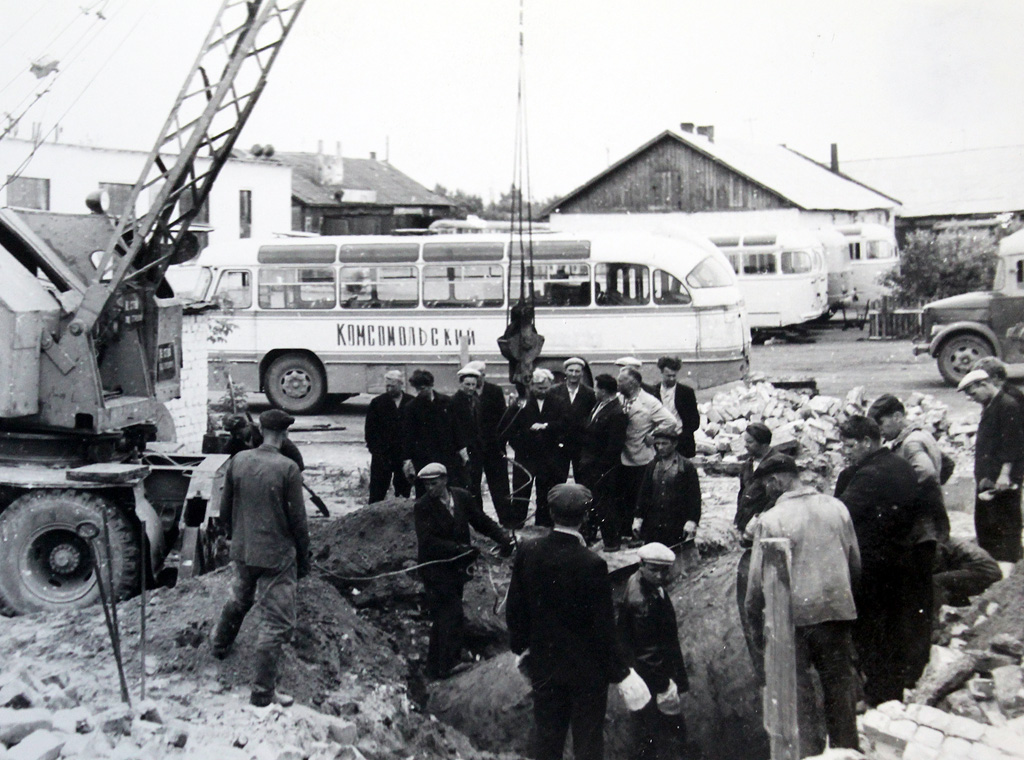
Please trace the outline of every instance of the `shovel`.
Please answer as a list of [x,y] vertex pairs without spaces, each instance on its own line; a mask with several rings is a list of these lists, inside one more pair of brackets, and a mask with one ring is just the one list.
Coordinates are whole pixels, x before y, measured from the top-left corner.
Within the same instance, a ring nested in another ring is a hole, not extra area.
[[682,542],[676,550],[676,559],[674,565],[674,571],[676,575],[686,575],[696,570],[700,563],[701,559],[700,553],[694,539],[690,538]]

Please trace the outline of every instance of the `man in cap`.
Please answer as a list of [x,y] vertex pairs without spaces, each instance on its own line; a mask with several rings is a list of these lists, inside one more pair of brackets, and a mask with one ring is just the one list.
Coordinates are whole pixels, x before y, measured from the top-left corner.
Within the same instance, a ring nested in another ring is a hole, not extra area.
[[647,543],[639,549],[640,567],[628,580],[617,622],[617,630],[627,658],[655,697],[642,709],[634,713],[638,760],[653,760],[682,757],[686,735],[679,695],[688,691],[688,680],[679,640],[676,614],[666,589],[671,579],[675,555],[664,543]]
[[228,655],[246,614],[255,602],[260,613],[254,678],[250,700],[253,705],[265,706],[274,701],[286,706],[294,701],[289,696],[276,693],[277,665],[283,644],[290,639],[296,620],[296,581],[310,572],[309,540],[302,488],[302,477],[297,464],[280,453],[281,444],[295,418],[276,408],[261,413],[259,418],[263,441],[258,448],[239,452],[229,460],[225,474],[221,516],[231,543],[230,553],[235,572],[230,595],[212,636],[213,655],[221,660]]
[[553,487],[547,497],[555,527],[549,534],[522,545],[515,559],[507,599],[506,618],[512,651],[521,657],[521,666],[532,683],[537,742],[535,757],[539,760],[560,760],[568,730],[572,729],[574,757],[578,760],[600,760],[603,756],[603,728],[609,682],[631,685],[637,677],[626,664],[616,634],[611,589],[606,561],[587,549],[579,529],[592,497],[589,490],[578,484],[560,484]]
[[568,479],[569,467],[572,466],[573,479],[577,482],[582,482],[580,476],[580,458],[582,443],[582,431],[596,403],[595,391],[582,382],[585,363],[583,359],[574,356],[562,363],[566,381],[553,389],[551,396],[558,399],[566,411],[562,432],[563,454],[563,472],[558,480],[564,482]]
[[796,642],[800,757],[820,754],[825,748],[815,691],[810,672],[811,666],[818,672],[822,689],[825,727],[831,747],[859,749],[856,720],[857,684],[851,660],[851,629],[857,613],[852,590],[860,571],[860,553],[850,513],[841,501],[818,492],[801,482],[794,458],[780,454],[761,465],[767,488],[775,498],[774,506],[760,516],[754,528],[754,542],[746,604],[761,657],[754,664],[760,680],[764,683],[763,646],[764,633],[763,542],[769,539],[788,539],[791,551],[789,577]]
[[695,466],[677,450],[678,433],[675,426],[664,426],[651,433],[656,454],[655,459],[646,465],[638,496],[633,527],[645,543],[659,543],[671,546],[677,546],[694,538],[701,515],[701,494],[698,474]]
[[626,367],[638,370],[639,371],[643,365],[643,361],[635,357],[628,356],[624,356],[615,360],[614,365],[620,368],[624,368]]
[[916,472],[919,504],[909,538],[909,552],[906,556],[906,563],[901,573],[904,597],[903,609],[906,615],[903,626],[903,638],[907,652],[904,686],[912,687],[920,677],[930,657],[933,614],[933,590],[932,569],[937,544],[948,538],[950,528],[941,488],[942,454],[933,436],[919,426],[908,423],[903,403],[892,394],[884,394],[873,400],[866,415],[877,423],[882,436],[893,452],[907,461]]
[[935,555],[932,573],[934,588],[934,613],[938,612],[942,605],[961,606],[970,606],[971,598],[983,592],[990,586],[1003,578],[999,565],[986,551],[967,539],[951,537],[938,545]]
[[365,423],[365,442],[371,454],[369,491],[369,503],[381,501],[386,497],[389,487],[393,481],[395,496],[402,498],[408,497],[411,491],[411,483],[402,470],[401,414],[413,397],[404,391],[404,377],[401,371],[393,370],[384,373],[385,392],[372,399],[368,407]]
[[[403,471],[411,482],[423,467],[432,462],[445,464],[449,480],[453,485],[464,486],[464,466],[466,452],[462,451],[450,397],[434,390],[434,377],[428,370],[415,369],[410,377],[410,385],[416,390],[416,397],[406,405],[402,415]],[[416,485],[416,497],[423,496],[423,485],[417,478]]]
[[661,383],[657,386],[658,397],[667,410],[673,415],[681,430],[678,447],[684,456],[691,458],[696,454],[694,435],[700,424],[700,416],[693,388],[676,380],[683,364],[678,357],[661,356],[656,364],[661,374]]
[[909,654],[902,628],[908,616],[903,588],[903,571],[909,559],[911,531],[920,510],[916,473],[907,461],[881,446],[881,434],[877,424],[869,418],[856,414],[844,422],[839,430],[844,454],[850,465],[837,478],[835,494],[847,507],[856,533],[862,566],[861,580],[854,590],[858,615],[853,634],[860,667],[865,677],[864,690],[866,699],[872,706],[895,699],[902,699],[906,675],[909,671]]
[[535,482],[537,504],[535,516],[535,525],[552,526],[552,519],[548,511],[547,497],[549,490],[560,481],[564,471],[563,463],[564,457],[561,440],[566,411],[561,400],[551,395],[553,376],[548,369],[539,368],[534,370],[528,398],[521,398],[515,406],[509,407],[502,422],[502,426],[515,453],[515,466],[513,471],[511,520],[516,527],[526,521],[531,493]]
[[[633,514],[645,468],[655,457],[651,433],[658,428],[677,428],[677,424],[669,411],[664,408],[660,401],[641,387],[642,381],[639,370],[625,366],[619,373],[617,381],[622,407],[627,419],[626,439],[620,459],[621,465],[618,475],[618,490],[617,503],[621,536],[630,537]],[[609,546],[606,540],[605,549],[617,550],[618,542]]]
[[467,365],[461,368],[457,373],[459,388],[452,397],[452,412],[454,417],[460,455],[463,459],[465,485],[477,504],[482,509],[483,450],[484,446],[481,423],[480,375],[479,371]]
[[414,519],[418,545],[418,562],[435,563],[420,568],[419,572],[425,588],[425,602],[432,621],[426,666],[427,676],[434,678],[447,678],[460,662],[464,619],[462,606],[463,588],[469,576],[468,569],[480,552],[471,542],[470,526],[497,543],[503,556],[509,556],[514,548],[513,539],[496,523],[485,515],[469,492],[460,488],[449,488],[446,467],[439,463],[429,463],[422,468],[417,476],[425,492],[414,504]]
[[1002,562],[1016,562],[1022,558],[1021,529],[1021,483],[1024,478],[1024,435],[1021,421],[1022,409],[1004,388],[998,387],[984,370],[973,370],[964,376],[957,388],[983,407],[976,437],[974,474],[976,483],[975,526],[978,544],[996,560]]
[[[252,420],[248,413],[235,413],[226,416],[223,422],[223,427],[230,434],[229,443],[222,452],[232,456],[244,450],[258,448],[263,442],[263,437],[258,424]],[[281,443],[280,450],[282,454],[295,462],[301,471],[304,470],[304,460],[297,446],[288,438],[284,438]]]
[[480,387],[478,393],[480,401],[480,429],[483,446],[481,461],[483,470],[499,522],[507,528],[511,525],[508,465],[506,457],[506,444],[501,435],[500,425],[507,407],[505,396],[502,388],[486,379],[486,363],[481,360],[468,362],[466,367],[480,372]]
[[[616,477],[625,440],[628,421],[617,395],[617,382],[610,374],[599,374],[595,379],[596,404],[583,429],[578,481],[592,491],[594,498],[591,522],[596,515],[605,545],[615,545],[620,541],[621,533],[618,512],[614,506],[614,497],[617,492]],[[591,526],[587,538],[592,539],[596,536]]]

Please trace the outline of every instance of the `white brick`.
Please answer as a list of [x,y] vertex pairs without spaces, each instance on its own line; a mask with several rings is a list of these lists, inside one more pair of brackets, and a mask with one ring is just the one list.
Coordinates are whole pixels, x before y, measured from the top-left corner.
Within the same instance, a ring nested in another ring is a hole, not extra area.
[[977,741],[981,739],[986,729],[986,726],[978,722],[965,717],[951,715],[948,726],[946,731],[947,735],[958,737],[971,741]]
[[918,729],[918,725],[912,720],[902,719],[904,720],[896,720],[891,722],[888,731],[889,734],[905,741],[910,741]]
[[936,708],[925,705],[914,705],[918,708],[915,720],[920,724],[930,727],[939,731],[946,732],[948,727],[953,716]]
[[20,709],[0,708],[0,742],[9,745],[17,743],[33,732],[40,729],[48,730],[52,728],[52,719],[49,711],[41,708]]
[[903,755],[903,760],[936,760],[939,753],[938,749],[920,744],[916,742],[912,742],[907,745]]
[[1024,754],[1024,740],[1015,732],[1009,729],[990,727],[985,731],[983,739],[984,743],[1009,754],[1015,754],[1019,755]]
[[9,751],[8,756],[11,760],[56,760],[60,755],[65,743],[62,736],[47,730],[37,730],[26,737]]
[[968,757],[971,747],[971,743],[964,739],[957,737],[947,737],[941,746],[940,756],[941,760],[964,760]]
[[944,734],[940,731],[922,724],[915,733],[912,741],[915,744],[919,744],[929,748],[938,749],[942,744],[945,738]]

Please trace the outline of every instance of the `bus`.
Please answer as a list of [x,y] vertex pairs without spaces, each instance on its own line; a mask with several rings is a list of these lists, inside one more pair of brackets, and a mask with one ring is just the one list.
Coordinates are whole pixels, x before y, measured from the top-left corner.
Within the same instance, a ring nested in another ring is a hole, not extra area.
[[892,229],[884,225],[869,223],[842,225],[835,228],[846,237],[851,275],[851,285],[858,301],[867,304],[889,294],[890,289],[880,282],[884,276],[898,265],[898,252],[895,235]]
[[[506,328],[509,299],[518,300],[521,274],[520,250],[530,243],[505,235],[484,233],[412,236],[348,236],[258,241],[244,240],[205,249],[195,262],[173,268],[167,277],[182,297],[215,302],[224,309],[216,318],[218,341],[210,345],[211,388],[223,387],[222,368],[248,390],[262,390],[273,404],[292,413],[310,413],[320,408],[329,394],[376,393],[383,389],[383,372],[394,369],[408,373],[418,367],[433,371],[438,388],[455,388],[459,362],[468,357],[504,365],[496,343]],[[565,358],[578,355],[589,360],[592,372],[615,371],[614,359],[629,354],[645,362],[645,380],[657,379],[656,358],[670,353],[685,362],[680,378],[700,388],[742,378],[748,369],[750,338],[743,300],[728,262],[711,245],[696,245],[653,234],[603,233],[593,235],[552,233],[532,239],[532,267],[526,266],[527,291],[532,287],[538,331],[547,339],[539,365],[559,370]]]
[[828,312],[828,274],[824,246],[816,235],[806,230],[793,229],[776,231],[713,235],[708,239],[721,250],[731,265],[746,303],[751,329],[760,332],[769,332],[798,326],[819,318]]
[[849,257],[847,238],[834,227],[825,227],[813,231],[822,244],[827,271],[828,293],[828,311],[832,314],[858,305],[852,282],[852,268]]

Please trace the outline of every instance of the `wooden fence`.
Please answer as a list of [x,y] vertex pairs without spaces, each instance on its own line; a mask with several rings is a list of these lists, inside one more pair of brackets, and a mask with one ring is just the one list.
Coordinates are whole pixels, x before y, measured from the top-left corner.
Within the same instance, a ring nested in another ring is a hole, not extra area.
[[922,310],[909,308],[895,308],[893,299],[889,297],[882,297],[868,310],[869,334],[871,338],[910,339],[921,334],[921,320]]

